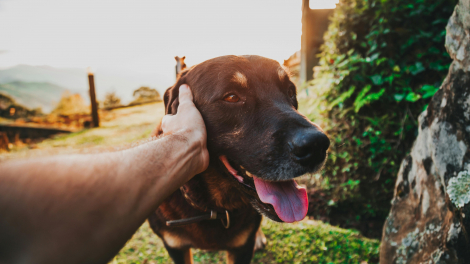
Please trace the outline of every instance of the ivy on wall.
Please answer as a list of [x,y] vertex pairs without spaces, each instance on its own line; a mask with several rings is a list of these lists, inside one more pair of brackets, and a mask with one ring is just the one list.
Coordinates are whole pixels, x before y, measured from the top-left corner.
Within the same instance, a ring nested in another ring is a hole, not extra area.
[[410,149],[417,134],[417,119],[441,84],[446,75],[451,61],[444,47],[446,24],[456,4],[457,0],[341,0],[333,15],[320,56],[320,65],[316,71],[314,80],[308,88],[311,96],[303,102],[302,110],[311,120],[321,122],[333,142],[328,160],[320,177],[318,175],[314,186],[328,197],[327,210],[318,217],[345,227],[354,227],[354,222],[365,221],[372,219],[382,223],[388,214],[396,177],[401,161]]

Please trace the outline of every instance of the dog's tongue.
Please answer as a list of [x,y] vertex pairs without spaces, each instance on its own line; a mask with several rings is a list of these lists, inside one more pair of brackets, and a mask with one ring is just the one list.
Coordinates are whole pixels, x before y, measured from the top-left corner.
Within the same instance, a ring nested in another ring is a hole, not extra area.
[[254,183],[259,197],[262,202],[271,204],[274,208],[276,213],[281,220],[288,223],[304,219],[308,210],[308,199],[306,189],[297,185],[297,184],[294,180],[279,182],[271,182],[263,180],[254,176]]

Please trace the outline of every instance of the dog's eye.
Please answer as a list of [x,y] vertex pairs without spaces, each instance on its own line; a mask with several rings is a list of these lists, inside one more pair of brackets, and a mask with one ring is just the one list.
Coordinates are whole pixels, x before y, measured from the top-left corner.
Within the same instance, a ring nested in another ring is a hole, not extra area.
[[227,95],[224,99],[224,101],[231,102],[231,103],[235,103],[239,101],[240,99],[237,95],[233,94],[229,94],[231,95]]

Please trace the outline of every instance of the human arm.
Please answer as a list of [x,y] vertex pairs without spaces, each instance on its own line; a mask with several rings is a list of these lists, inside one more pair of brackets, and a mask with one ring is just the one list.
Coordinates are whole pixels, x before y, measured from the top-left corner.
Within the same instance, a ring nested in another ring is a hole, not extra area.
[[105,263],[112,258],[158,205],[169,195],[196,174],[204,170],[208,164],[205,129],[202,118],[192,102],[190,90],[183,87],[180,91],[180,104],[177,115],[165,117],[162,124],[164,136],[127,150],[107,153],[49,157],[38,159],[12,161],[0,163],[0,263]]

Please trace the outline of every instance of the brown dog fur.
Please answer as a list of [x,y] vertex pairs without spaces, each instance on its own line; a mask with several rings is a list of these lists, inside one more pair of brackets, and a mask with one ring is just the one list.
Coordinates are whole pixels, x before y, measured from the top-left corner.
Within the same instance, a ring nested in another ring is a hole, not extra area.
[[[230,175],[218,159],[219,155],[225,155],[236,164],[241,164],[256,175],[262,175],[268,180],[287,180],[318,169],[321,164],[301,165],[291,159],[284,145],[285,138],[290,136],[291,130],[308,129],[321,130],[297,112],[297,101],[295,97],[295,87],[280,65],[275,61],[257,56],[224,56],[207,61],[182,72],[175,85],[165,92],[164,99],[166,114],[175,114],[178,107],[178,87],[183,84],[188,84],[191,88],[196,106],[202,114],[208,133],[208,148],[211,161],[207,170],[191,179],[184,187],[187,194],[199,205],[221,212],[229,211],[231,226],[227,230],[219,220],[206,220],[179,227],[167,227],[165,221],[182,219],[197,216],[205,213],[189,204],[180,190],[176,191],[162,203],[155,213],[149,217],[150,226],[162,240],[175,263],[191,263],[190,247],[208,250],[227,250],[229,263],[250,263],[255,246],[262,248],[267,241],[260,229],[261,217],[260,212],[274,220],[280,221],[270,204],[262,204],[255,191],[245,188]],[[241,102],[233,104],[222,101],[227,92],[234,91],[240,95]],[[158,135],[162,133],[161,128],[157,127],[153,134]],[[325,153],[315,158],[323,162]],[[247,182],[254,180],[245,177]]]

